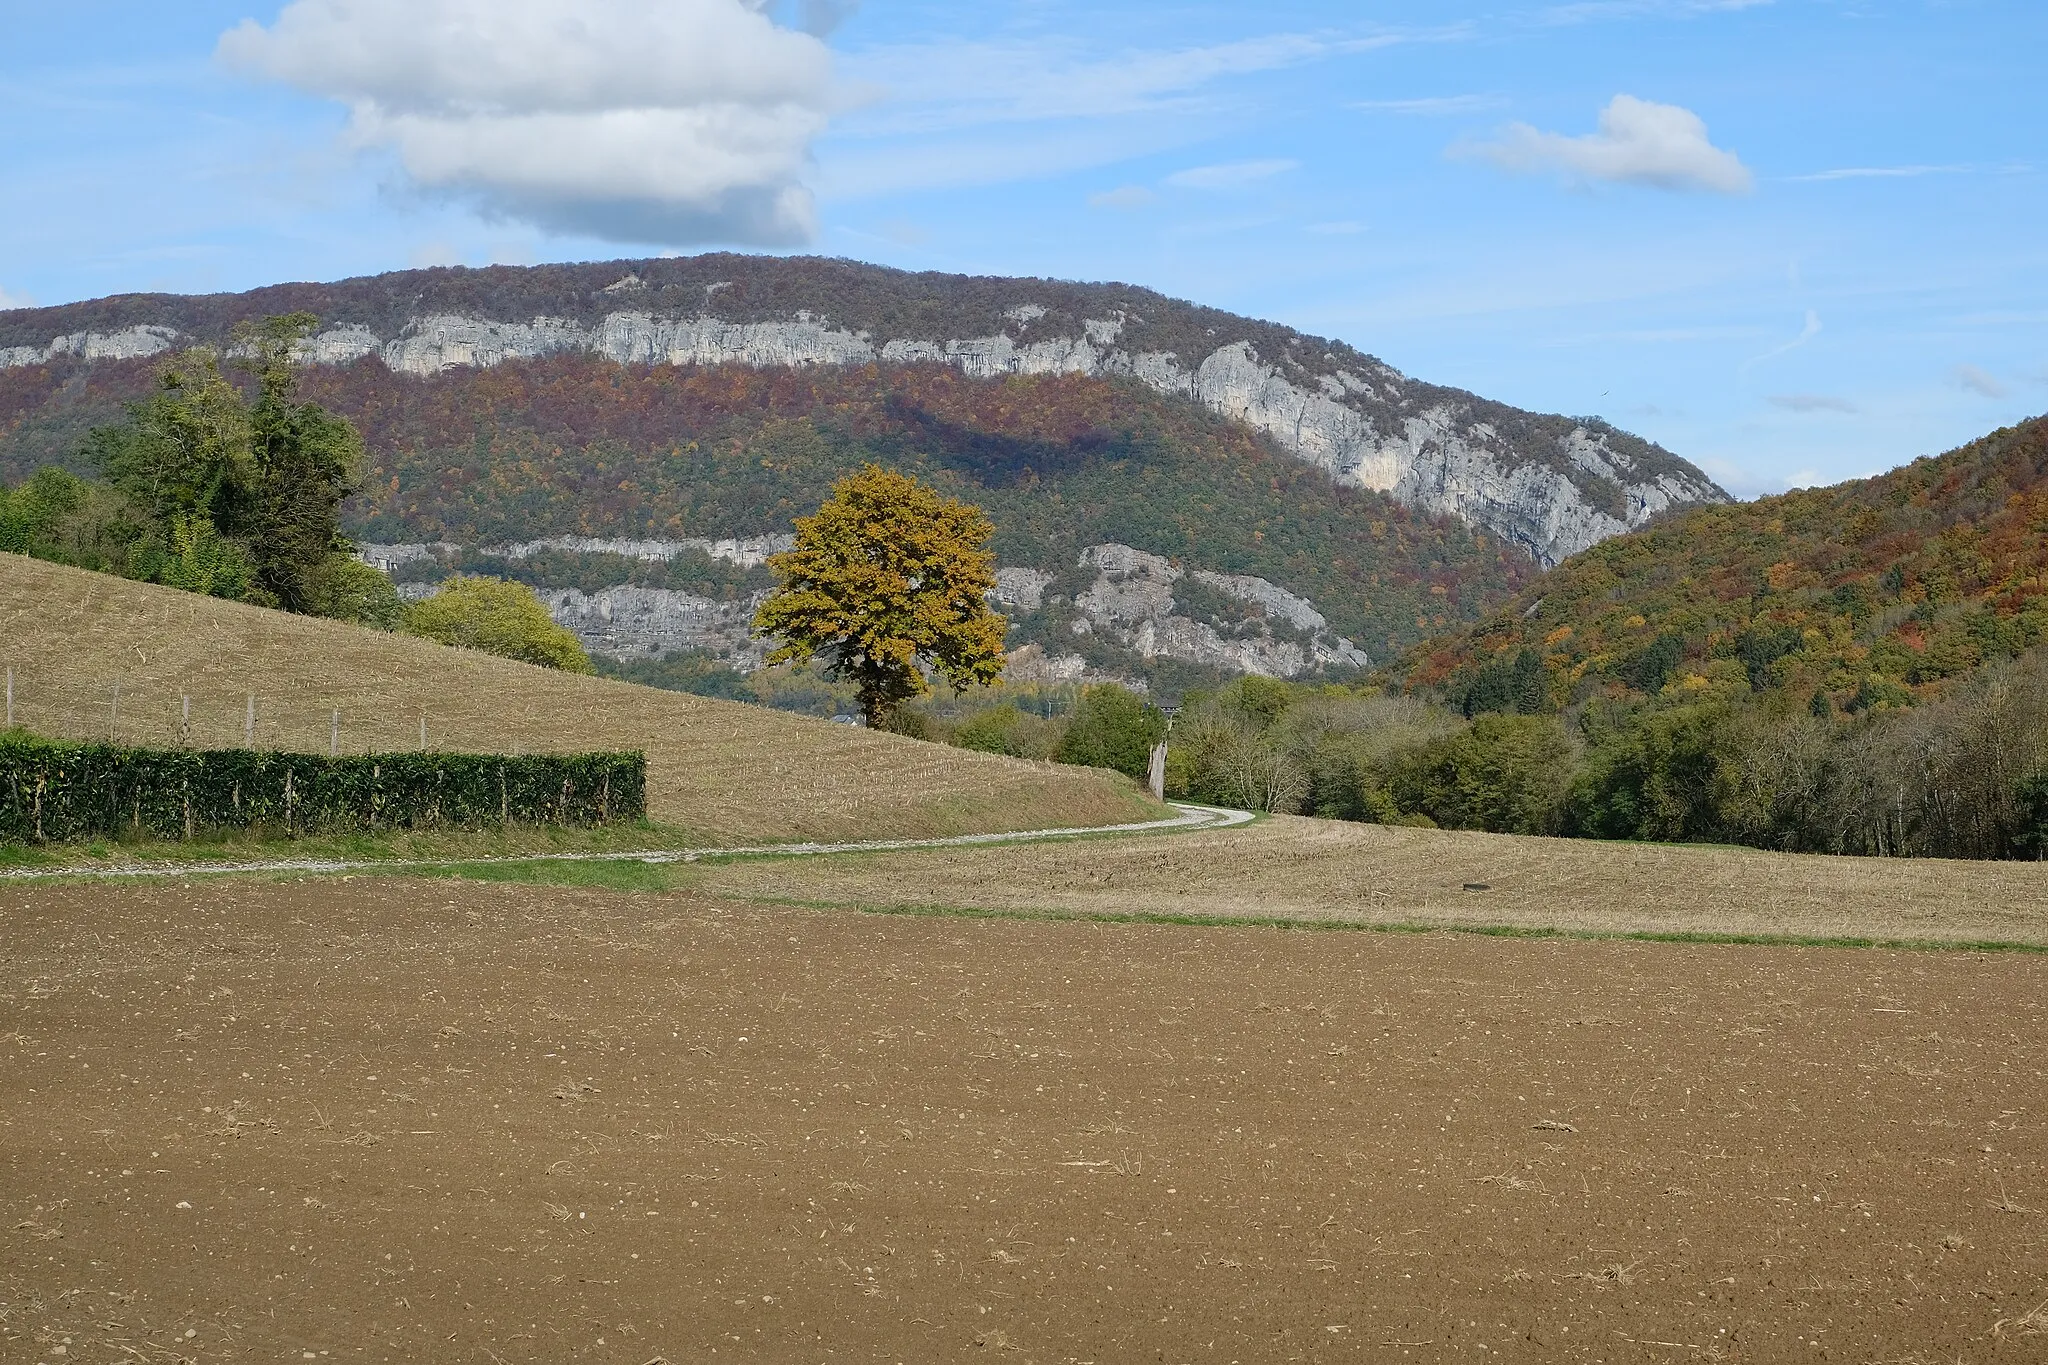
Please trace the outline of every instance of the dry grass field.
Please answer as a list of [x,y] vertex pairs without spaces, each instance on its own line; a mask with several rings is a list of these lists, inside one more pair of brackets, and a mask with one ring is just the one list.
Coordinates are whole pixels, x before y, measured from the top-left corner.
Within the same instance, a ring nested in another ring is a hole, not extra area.
[[643,894],[384,879],[0,887],[9,958],[0,1014],[0,1359],[49,1365],[175,1362],[1074,1362],[2039,1362],[2048,1355],[2048,956],[1285,931],[1263,928],[879,916],[737,903],[697,893]]
[[921,907],[1098,916],[1160,916],[1397,926],[1495,927],[1576,932],[2048,946],[2048,864],[1818,857],[1729,848],[1609,843],[1396,828],[1279,817],[1248,826],[1175,835],[796,859],[742,860],[688,869],[677,884],[712,893],[822,905]]
[[757,708],[571,675],[332,622],[294,616],[0,554],[0,665],[15,672],[15,721],[47,735],[162,745],[178,742],[182,694],[191,696],[191,743],[222,747],[242,744],[249,695],[256,696],[255,744],[325,753],[336,709],[343,752],[417,747],[423,718],[431,746],[492,752],[641,748],[649,755],[649,817],[717,841],[940,835],[998,829],[1101,825],[1152,818],[1159,811],[1124,780],[1094,771],[1034,764],[956,750]]

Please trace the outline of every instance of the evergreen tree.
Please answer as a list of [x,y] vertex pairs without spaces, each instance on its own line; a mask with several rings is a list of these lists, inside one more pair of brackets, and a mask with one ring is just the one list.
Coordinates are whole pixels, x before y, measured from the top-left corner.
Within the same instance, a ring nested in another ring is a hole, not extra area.
[[235,338],[250,357],[244,364],[258,380],[260,393],[248,412],[252,495],[242,525],[223,528],[241,531],[248,544],[259,584],[286,610],[312,613],[318,609],[323,569],[330,555],[350,548],[337,520],[340,504],[358,485],[365,458],[362,439],[350,424],[313,403],[296,401],[298,344],[318,325],[312,314],[294,313],[238,327]]

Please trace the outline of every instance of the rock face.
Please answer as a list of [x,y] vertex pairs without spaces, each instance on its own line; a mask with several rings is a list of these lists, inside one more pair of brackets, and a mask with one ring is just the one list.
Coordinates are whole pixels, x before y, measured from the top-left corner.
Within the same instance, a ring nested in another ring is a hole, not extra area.
[[114,332],[81,332],[57,336],[45,344],[0,347],[0,369],[39,364],[61,357],[77,357],[89,360],[145,358],[171,349],[179,339],[179,332],[171,327],[144,324],[131,326]]
[[[1292,678],[1326,667],[1365,668],[1370,659],[1350,641],[1334,635],[1311,603],[1262,578],[1178,569],[1166,559],[1121,544],[1102,544],[1083,550],[1080,566],[1097,570],[1094,582],[1075,595],[1070,629],[1076,636],[1103,634],[1144,659],[1165,657],[1230,672]],[[1198,593],[1191,584],[1212,590]]]
[[574,266],[407,272],[329,286],[292,286],[200,299],[137,295],[0,316],[0,367],[43,363],[55,357],[116,358],[151,355],[187,340],[222,341],[235,320],[293,308],[312,309],[331,324],[307,344],[309,360],[344,365],[375,356],[395,371],[421,375],[583,351],[633,365],[949,365],[975,377],[1054,373],[1126,377],[1251,426],[1341,483],[1378,490],[1420,509],[1454,515],[1521,546],[1545,566],[1673,508],[1728,497],[1685,460],[1602,422],[1532,414],[1415,380],[1350,347],[1124,286],[910,274],[844,262],[713,255],[690,258]]
[[576,588],[536,590],[556,621],[574,632],[587,651],[617,658],[648,657],[691,648],[706,649],[741,671],[759,668],[769,645],[750,636],[751,620],[765,593],[734,601],[715,600],[673,590],[619,585],[588,594]]
[[[1069,640],[1094,636],[1117,647],[1109,661],[1092,665],[1079,654],[1029,643],[1013,653],[1013,680],[1047,682],[1135,681],[1115,664],[1166,657],[1224,672],[1293,678],[1327,668],[1366,668],[1370,659],[1350,641],[1336,635],[1312,603],[1260,577],[1181,569],[1162,557],[1111,542],[1086,548],[1075,566],[1094,575],[1069,602],[1049,596],[1060,576],[1029,567],[1001,566],[990,598],[1015,621],[1052,605],[1065,608],[1061,618]],[[751,636],[751,622],[766,592],[719,600],[677,590],[620,584],[589,592],[573,587],[541,587],[535,592],[557,622],[571,630],[590,653],[625,659],[700,648],[742,672],[759,668],[771,644]],[[722,540],[620,541],[567,537],[485,549],[482,554],[517,559],[545,549],[619,554],[644,560],[670,559],[684,548],[705,549],[744,568],[789,547],[790,536]],[[357,557],[387,573],[419,560],[453,558],[462,547],[443,543],[361,544]],[[406,582],[398,590],[409,602],[433,594],[437,582]]]

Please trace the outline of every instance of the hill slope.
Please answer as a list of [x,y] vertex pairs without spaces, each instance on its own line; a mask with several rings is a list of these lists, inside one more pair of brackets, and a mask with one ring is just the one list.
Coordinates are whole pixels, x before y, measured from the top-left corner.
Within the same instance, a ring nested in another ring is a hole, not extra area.
[[1589,696],[1643,694],[1745,683],[1753,689],[1823,697],[1849,711],[1895,706],[1932,696],[1979,666],[2048,642],[2048,419],[2043,417],[1870,479],[1732,505],[1696,509],[1654,527],[1602,543],[1533,581],[1474,627],[1414,653],[1398,671],[1413,685],[1441,690],[1473,709],[1545,709]]
[[1547,564],[1677,506],[1726,498],[1699,470],[1658,447],[1598,422],[1534,414],[1412,379],[1345,345],[1120,285],[914,274],[834,260],[708,255],[670,260],[402,272],[327,285],[295,284],[218,297],[135,295],[0,315],[0,370],[149,357],[190,339],[220,343],[237,320],[291,310],[310,310],[326,322],[311,354],[336,365],[374,357],[395,372],[420,375],[579,352],[632,364],[746,365],[761,368],[942,365],[977,380],[1029,373],[1121,378],[1243,423],[1343,486],[1387,494],[1404,505],[1485,528]]
[[13,669],[16,721],[47,735],[104,738],[114,723],[114,687],[119,684],[118,739],[133,744],[175,743],[182,693],[192,698],[192,742],[203,747],[241,744],[248,695],[257,696],[258,745],[325,752],[332,712],[339,709],[345,751],[416,748],[422,716],[434,746],[486,752],[640,747],[649,755],[649,816],[721,840],[879,837],[1098,824],[1144,819],[1155,809],[1124,782],[1097,771],[1008,760],[751,707],[546,670],[477,653],[0,554],[0,666]]

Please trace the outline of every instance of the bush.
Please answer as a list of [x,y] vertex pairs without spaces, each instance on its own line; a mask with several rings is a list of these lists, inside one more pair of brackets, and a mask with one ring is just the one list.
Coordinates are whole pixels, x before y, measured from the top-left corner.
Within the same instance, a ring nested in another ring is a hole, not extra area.
[[290,835],[318,831],[446,827],[472,829],[512,824],[595,825],[640,818],[645,811],[645,759],[639,752],[517,756],[423,752],[341,757],[258,750],[158,750],[50,741],[16,731],[0,737],[0,838],[37,842],[138,834],[178,840],[212,829],[271,830]]
[[1114,769],[1142,782],[1148,776],[1151,749],[1166,736],[1165,716],[1129,690],[1110,683],[1086,688],[1054,756],[1061,763]]
[[533,591],[522,584],[487,578],[463,576],[449,579],[438,592],[407,609],[402,627],[406,632],[441,644],[467,648],[565,671],[588,674],[596,671],[573,633],[555,622]]
[[1019,757],[1018,736],[1023,716],[1014,706],[997,705],[976,713],[956,727],[951,742],[958,747],[981,752]]
[[405,607],[390,576],[350,555],[336,553],[331,556],[313,580],[313,606],[318,615],[385,631],[397,630],[405,618]]

